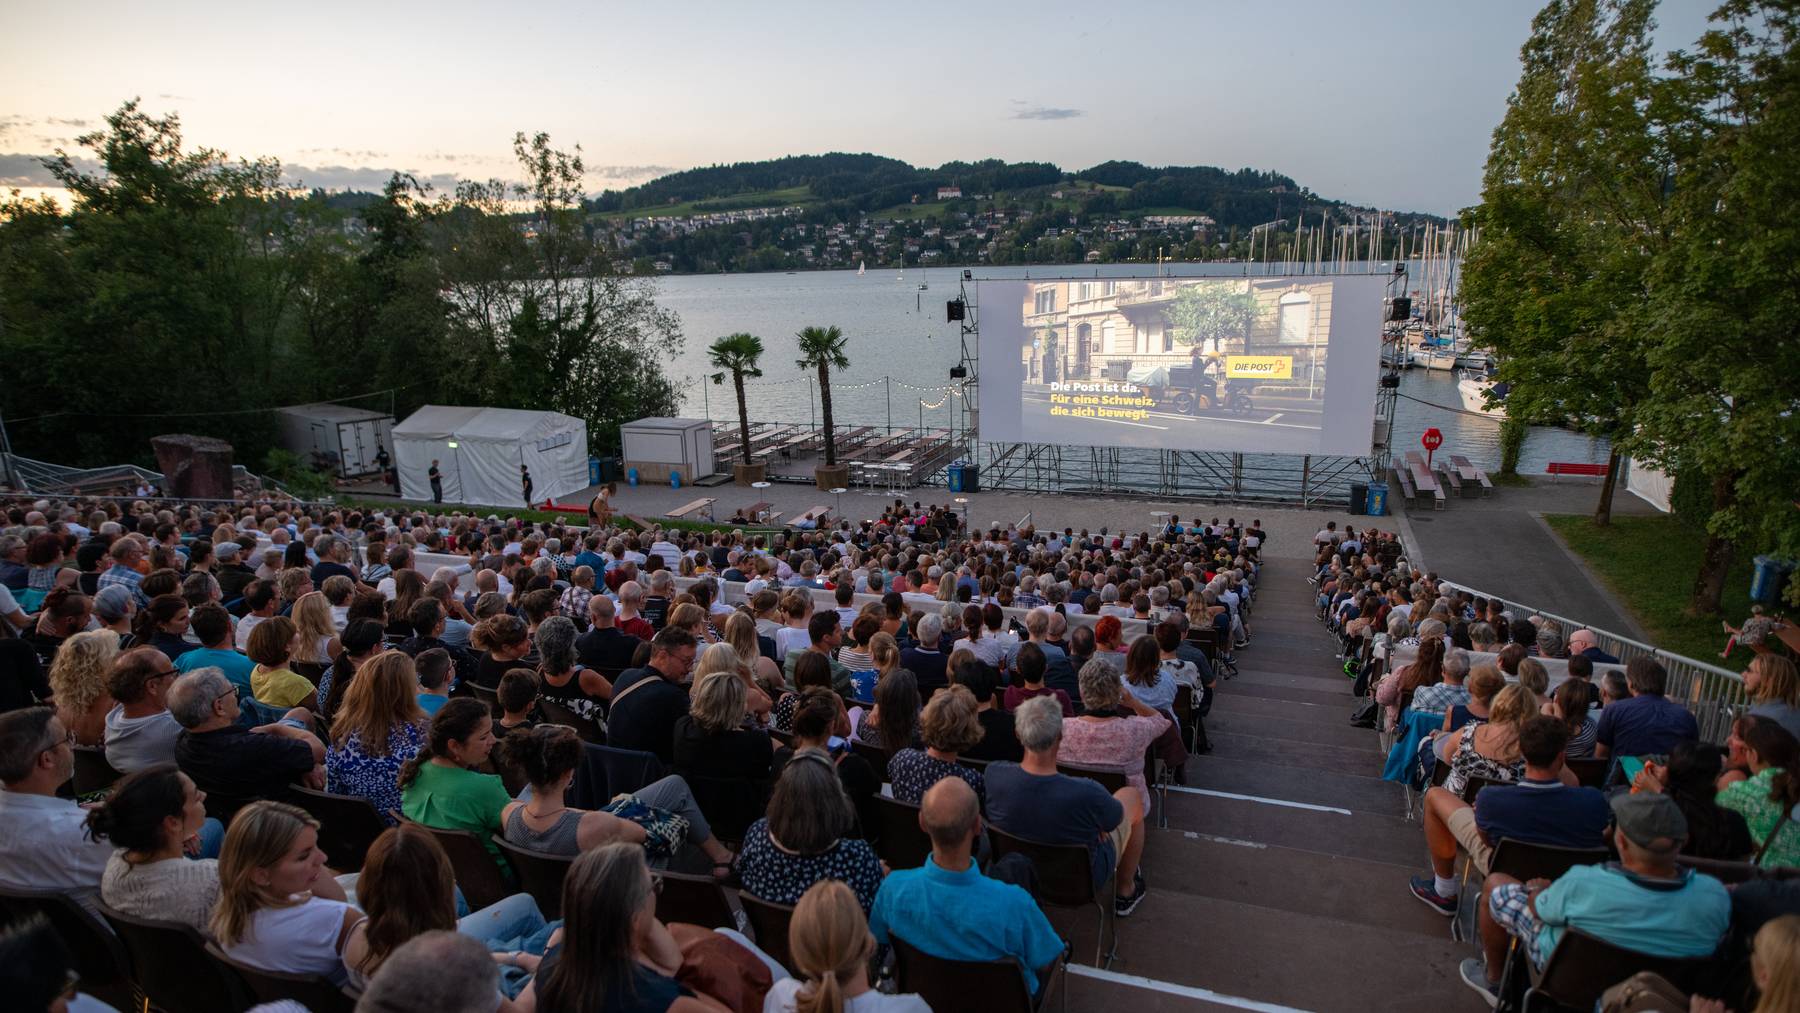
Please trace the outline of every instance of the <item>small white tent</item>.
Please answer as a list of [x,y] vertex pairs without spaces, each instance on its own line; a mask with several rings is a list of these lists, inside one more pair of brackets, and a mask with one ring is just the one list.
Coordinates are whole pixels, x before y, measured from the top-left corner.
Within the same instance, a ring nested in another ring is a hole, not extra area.
[[532,502],[537,503],[578,492],[589,486],[587,431],[584,421],[557,412],[492,408],[426,405],[391,430],[403,498],[429,502],[433,497],[427,473],[435,460],[441,473],[444,502],[513,507],[525,506],[520,467],[528,466],[533,483]]

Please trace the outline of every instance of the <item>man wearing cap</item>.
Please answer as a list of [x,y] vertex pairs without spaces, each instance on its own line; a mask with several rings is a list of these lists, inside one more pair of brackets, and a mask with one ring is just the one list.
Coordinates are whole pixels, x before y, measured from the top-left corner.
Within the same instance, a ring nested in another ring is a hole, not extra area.
[[1524,884],[1499,872],[1488,876],[1489,903],[1480,909],[1479,926],[1484,958],[1465,958],[1460,967],[1462,979],[1493,1005],[1497,999],[1498,980],[1512,936],[1519,938],[1534,967],[1541,969],[1566,929],[1575,929],[1604,942],[1657,957],[1707,957],[1715,952],[1730,924],[1731,900],[1724,886],[1713,877],[1677,866],[1676,857],[1689,832],[1678,804],[1664,794],[1644,792],[1614,796],[1611,805],[1616,825],[1612,835],[1621,860],[1598,865],[1576,866],[1552,883],[1541,878]]
[[214,574],[219,581],[222,600],[228,604],[242,597],[245,588],[257,579],[254,569],[243,564],[244,548],[238,541],[226,540],[216,544],[214,551],[219,564]]

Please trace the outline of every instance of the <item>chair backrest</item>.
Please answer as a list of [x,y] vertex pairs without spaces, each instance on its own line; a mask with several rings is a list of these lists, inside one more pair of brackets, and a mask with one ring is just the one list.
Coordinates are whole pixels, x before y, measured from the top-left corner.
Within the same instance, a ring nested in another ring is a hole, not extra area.
[[472,681],[466,681],[461,685],[469,690],[472,695],[487,706],[492,717],[499,718],[502,712],[495,689],[477,684]]
[[290,661],[288,668],[295,673],[305,678],[316,687],[322,679],[324,675],[329,668],[326,664],[314,662]]
[[1096,781],[1110,794],[1126,787],[1129,783],[1127,774],[1120,771],[1103,769],[1077,764],[1058,762],[1057,769],[1060,773],[1073,777],[1081,777]]
[[1185,728],[1191,726],[1194,715],[1194,692],[1192,687],[1184,683],[1177,685],[1172,710],[1179,727]]
[[79,797],[110,788],[124,775],[111,766],[102,747],[75,745],[72,780],[74,793]]
[[1012,835],[990,824],[988,828],[994,859],[1012,853],[1024,854],[1034,864],[1038,877],[1038,897],[1042,902],[1058,906],[1082,907],[1097,901],[1089,853],[1086,846],[1078,844],[1067,845],[1047,844]]
[[724,842],[738,842],[752,823],[764,816],[767,800],[766,784],[747,778],[717,778],[683,773],[683,777],[688,785],[696,804],[705,816],[715,837]]
[[42,913],[69,950],[74,967],[81,977],[82,989],[120,1008],[129,1008],[137,1005],[129,954],[117,936],[91,912],[64,892],[0,888],[0,922],[9,924],[34,913]]
[[598,723],[589,718],[579,715],[562,704],[546,697],[539,697],[538,706],[548,722],[573,728],[584,742],[595,744],[603,744],[607,741],[604,731]]
[[1711,958],[1679,958],[1659,957],[1623,948],[1600,940],[1572,928],[1565,928],[1532,991],[1566,1007],[1585,1010],[1594,1008],[1604,990],[1642,971],[1655,972],[1683,991],[1691,991],[1712,964]]
[[[1494,780],[1480,775],[1471,774],[1466,778],[1461,796],[1464,801],[1472,805],[1481,789],[1489,786],[1511,784],[1516,782]],[[1444,763],[1439,766],[1449,766]]]
[[959,755],[956,762],[960,765],[965,767],[985,774],[986,769],[991,761],[984,759],[978,759]]
[[206,946],[207,954],[241,977],[259,1002],[266,1003],[287,1000],[298,1002],[312,1013],[354,1013],[357,1000],[322,976],[295,974],[260,969],[230,958],[213,943]]
[[888,779],[887,770],[889,759],[889,754],[884,748],[856,739],[851,739],[851,749],[854,754],[860,756],[868,762],[873,769],[878,782],[886,783]]
[[758,947],[785,967],[793,967],[789,945],[789,928],[795,906],[775,903],[757,897],[746,890],[739,890],[738,895]]
[[339,872],[358,872],[362,869],[368,849],[379,835],[387,829],[387,823],[367,799],[359,796],[347,796],[297,786],[292,789],[293,803],[308,812],[319,821],[318,844],[326,852],[328,867]]
[[931,851],[931,841],[919,823],[920,806],[877,794],[873,799],[879,823],[877,834],[880,854],[891,869],[920,868]]
[[546,920],[555,920],[561,917],[560,907],[564,880],[573,861],[572,857],[554,855],[512,844],[499,835],[494,835],[492,839],[506,856],[510,865],[518,875],[520,885],[524,891],[533,897]]
[[656,918],[664,923],[679,922],[694,924],[709,928],[737,928],[737,920],[723,887],[711,875],[698,875],[663,871],[655,874],[663,881],[656,901]]
[[255,1003],[248,985],[230,967],[215,960],[206,950],[206,940],[193,927],[183,923],[147,919],[121,913],[102,904],[100,910],[128,951],[136,982],[154,1005],[170,1011],[203,1010],[242,1011]]
[[895,953],[897,986],[901,993],[916,993],[934,1010],[966,1009],[994,1013],[1031,1013],[1033,1006],[1019,962],[1011,958],[994,961],[957,961],[931,956],[890,931],[889,936]]
[[1681,855],[1676,857],[1679,864],[1714,877],[1727,884],[1742,883],[1757,879],[1770,879],[1781,880],[1800,879],[1800,868],[1769,866],[1759,866],[1747,861],[1729,861]]
[[1610,853],[1606,847],[1576,848],[1531,843],[1510,838],[1502,838],[1495,846],[1488,871],[1504,873],[1523,883],[1540,878],[1554,881],[1575,866],[1603,863],[1609,859]]
[[771,738],[781,745],[793,748],[795,741],[795,737],[791,731],[783,731],[772,727],[768,730]]
[[627,749],[600,744],[591,744],[586,748],[589,755],[598,757],[605,769],[611,794],[633,793],[666,775],[666,770],[657,754],[647,751]]
[[456,884],[462,891],[470,910],[477,910],[497,902],[513,892],[507,885],[499,866],[474,832],[431,827],[421,824],[444,849],[451,863]]
[[1566,759],[1565,764],[1583,786],[1600,788],[1604,785],[1607,773],[1613,761],[1609,758],[1586,757],[1582,758]]

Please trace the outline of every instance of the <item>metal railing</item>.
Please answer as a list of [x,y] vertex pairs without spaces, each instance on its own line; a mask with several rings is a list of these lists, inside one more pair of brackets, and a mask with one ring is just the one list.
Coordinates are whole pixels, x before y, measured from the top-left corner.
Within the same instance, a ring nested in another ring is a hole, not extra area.
[[1684,704],[1697,717],[1702,741],[1722,744],[1729,733],[1732,719],[1747,707],[1748,700],[1741,675],[1718,666],[1664,650],[1638,640],[1508,598],[1453,581],[1440,579],[1440,585],[1481,597],[1508,603],[1516,617],[1540,616],[1558,625],[1565,643],[1575,630],[1586,629],[1595,635],[1600,649],[1628,663],[1633,657],[1648,656],[1658,661],[1667,672],[1666,697]]

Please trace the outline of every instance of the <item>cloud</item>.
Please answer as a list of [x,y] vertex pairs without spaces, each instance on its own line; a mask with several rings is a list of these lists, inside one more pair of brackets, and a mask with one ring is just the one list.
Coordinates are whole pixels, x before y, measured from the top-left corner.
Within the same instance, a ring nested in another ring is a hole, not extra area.
[[1015,100],[1014,104],[1021,107],[1014,110],[1010,118],[1021,120],[1059,120],[1075,118],[1084,115],[1084,111],[1079,109],[1026,105]]
[[[60,185],[44,165],[43,160],[50,156],[20,153],[0,153],[0,187],[40,187]],[[71,160],[76,168],[85,173],[99,172],[100,164],[91,159],[78,157]]]
[[179,101],[193,101],[192,97],[169,93],[159,93],[157,97],[164,100]]
[[80,118],[69,118],[49,117],[41,121],[47,125],[73,127],[79,129],[86,129],[92,121]]
[[379,192],[396,172],[409,172],[420,182],[439,192],[453,191],[460,179],[455,174],[445,173],[424,174],[408,170],[367,166],[328,165],[313,167],[296,164],[285,164],[283,168],[284,178],[298,186],[336,191],[349,190]]
[[299,149],[298,153],[304,155],[329,155],[345,161],[359,161],[363,162],[384,160],[388,157],[386,153],[369,150],[346,149],[334,147],[327,148],[307,148]]

